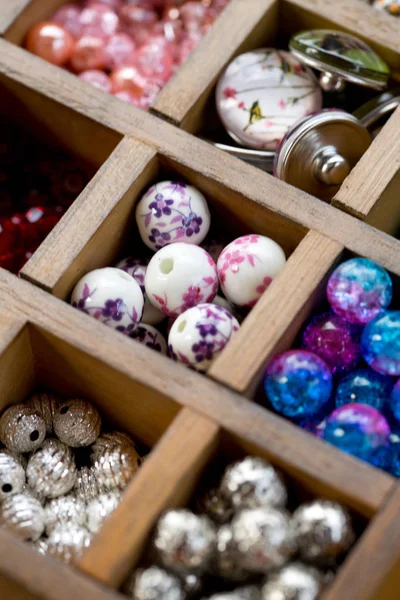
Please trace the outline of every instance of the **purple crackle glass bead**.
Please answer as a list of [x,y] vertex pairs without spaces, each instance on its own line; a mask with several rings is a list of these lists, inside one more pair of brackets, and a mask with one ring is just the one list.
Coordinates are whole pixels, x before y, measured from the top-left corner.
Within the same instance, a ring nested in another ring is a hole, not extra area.
[[348,374],[338,383],[335,394],[335,403],[337,407],[352,403],[367,404],[381,411],[384,407],[390,395],[392,387],[392,379],[388,376],[376,372],[369,368],[360,368]]
[[326,362],[331,369],[332,373],[336,373],[347,372],[356,367],[361,358],[360,337],[359,327],[350,323],[331,313],[325,313],[314,317],[303,332],[302,340],[302,344],[304,348],[316,354]]
[[265,382],[265,390],[269,400],[276,411],[290,418],[303,418],[319,412],[329,399],[332,391],[332,376],[328,365],[320,358],[311,352],[303,350],[291,350],[275,357],[268,367]]
[[372,407],[364,404],[357,404],[355,403],[342,406],[334,411],[327,420],[323,433],[323,439],[339,448],[345,452],[372,463],[376,457],[377,450],[388,445],[390,432],[389,424],[385,418],[379,411]]
[[400,311],[387,311],[367,324],[363,331],[361,339],[361,346],[364,359],[372,369],[380,373],[395,376],[400,376]]
[[332,274],[327,284],[327,298],[334,312],[340,317],[352,323],[366,324],[389,306],[392,299],[392,283],[389,273],[384,269],[372,261],[364,258],[353,258],[339,265]]

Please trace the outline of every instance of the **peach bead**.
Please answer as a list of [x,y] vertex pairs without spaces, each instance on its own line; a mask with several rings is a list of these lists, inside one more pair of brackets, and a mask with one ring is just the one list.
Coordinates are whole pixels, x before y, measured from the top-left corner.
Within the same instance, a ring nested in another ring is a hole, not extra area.
[[124,91],[128,91],[140,97],[147,85],[147,81],[139,71],[134,66],[124,66],[114,71],[111,75],[111,80],[114,93]]
[[61,66],[68,62],[74,51],[75,42],[72,36],[63,26],[50,22],[42,22],[31,29],[27,36],[25,45],[28,51],[37,55],[49,62],[55,65]]
[[135,44],[129,35],[122,33],[117,33],[108,40],[105,50],[107,59],[107,66],[110,71],[112,71],[120,67],[127,65],[131,65],[133,62],[134,53],[136,48]]
[[83,71],[97,69],[104,69],[106,65],[105,40],[98,37],[85,35],[80,38],[76,44],[74,52],[71,59],[70,64],[73,70],[79,73]]
[[78,4],[72,3],[67,3],[59,8],[52,16],[52,21],[63,26],[76,38],[80,36],[82,32],[82,27],[80,21],[80,17],[82,9]]
[[88,70],[80,73],[79,77],[85,81],[98,88],[110,93],[112,90],[112,84],[110,79],[108,75],[102,71],[93,69],[94,70]]

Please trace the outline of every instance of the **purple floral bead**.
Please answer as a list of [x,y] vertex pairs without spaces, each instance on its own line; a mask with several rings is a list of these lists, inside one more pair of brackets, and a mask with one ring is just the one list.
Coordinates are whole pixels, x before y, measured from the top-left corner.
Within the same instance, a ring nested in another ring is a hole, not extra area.
[[170,354],[174,360],[181,362],[194,369],[202,372],[206,371],[218,354],[222,351],[233,335],[239,328],[239,323],[226,309],[214,304],[201,304],[189,309],[177,318],[171,328],[168,339]]
[[151,326],[144,323],[140,323],[135,329],[130,336],[138,342],[144,345],[149,348],[166,355],[168,350],[166,341],[162,335],[158,330]]
[[202,193],[194,187],[179,182],[163,181],[152,186],[140,200],[136,209],[136,219],[140,235],[144,243],[155,252],[164,246],[178,241],[199,245],[208,233],[210,225],[210,214],[206,200]]

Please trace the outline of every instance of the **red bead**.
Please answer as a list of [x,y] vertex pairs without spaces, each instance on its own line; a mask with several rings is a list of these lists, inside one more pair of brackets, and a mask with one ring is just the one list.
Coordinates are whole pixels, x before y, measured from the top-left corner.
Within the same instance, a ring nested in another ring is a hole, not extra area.
[[105,48],[107,65],[108,69],[112,71],[120,67],[127,65],[132,65],[136,46],[134,42],[130,36],[124,33],[118,33],[110,37]]
[[107,62],[105,50],[105,40],[99,37],[85,35],[80,38],[76,44],[74,53],[71,59],[70,64],[73,70],[79,73],[83,71],[97,69],[105,69]]
[[81,12],[80,21],[82,27],[82,31],[84,35],[107,38],[116,33],[119,26],[119,16],[112,10],[103,4],[97,2],[93,2]]
[[107,74],[100,70],[93,69],[91,70],[84,71],[78,76],[83,80],[100,89],[109,93],[112,91],[112,84],[110,79]]
[[80,22],[80,17],[82,10],[79,4],[73,3],[67,3],[59,8],[54,14],[52,18],[52,21],[61,25],[71,33],[74,38],[78,38],[82,33],[82,26]]
[[50,22],[45,22],[32,27],[26,38],[25,45],[28,51],[39,56],[50,63],[60,66],[66,64],[72,56],[74,49],[74,40],[71,34],[63,26]]

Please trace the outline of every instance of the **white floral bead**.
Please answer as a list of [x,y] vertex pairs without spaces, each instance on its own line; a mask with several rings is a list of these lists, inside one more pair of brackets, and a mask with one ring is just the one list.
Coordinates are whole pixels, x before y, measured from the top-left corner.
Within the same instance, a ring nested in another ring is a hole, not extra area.
[[269,238],[260,235],[252,234],[238,238],[229,244],[220,255],[217,265],[218,275],[222,290],[227,299],[238,306],[252,307],[271,283],[273,279],[284,267],[286,260],[284,252],[278,244]]
[[176,360],[202,372],[206,371],[216,357],[223,349],[239,328],[239,322],[224,308],[214,304],[201,304],[187,310],[175,320],[169,335],[169,347],[171,356]]
[[71,299],[72,305],[109,326],[126,334],[131,333],[142,317],[144,302],[143,294],[139,285],[132,277],[120,269],[109,267],[90,271],[78,282],[73,291]]
[[150,325],[143,323],[141,323],[133,332],[130,336],[138,342],[146,346],[163,354],[167,355],[167,344],[165,339],[163,335],[156,329]]
[[186,242],[192,244],[200,244],[207,234],[210,226],[210,214],[206,200],[202,193],[194,187],[180,182],[162,181],[152,186],[140,200],[136,209],[136,219],[140,235],[143,241],[147,246],[155,251],[174,242]]
[[198,304],[212,301],[217,293],[218,285],[216,266],[210,255],[203,249],[197,246],[184,243],[174,243],[159,250],[153,257],[149,263],[145,279],[146,292],[151,302],[169,316],[176,317],[189,308]]
[[144,287],[145,276],[147,269],[148,260],[144,259],[136,259],[131,257],[127,257],[119,262],[116,267],[130,274],[136,281],[139,285],[144,296],[144,307],[142,319],[143,322],[150,325],[156,325],[165,319],[166,317],[161,311],[151,304],[145,292],[145,285]]

